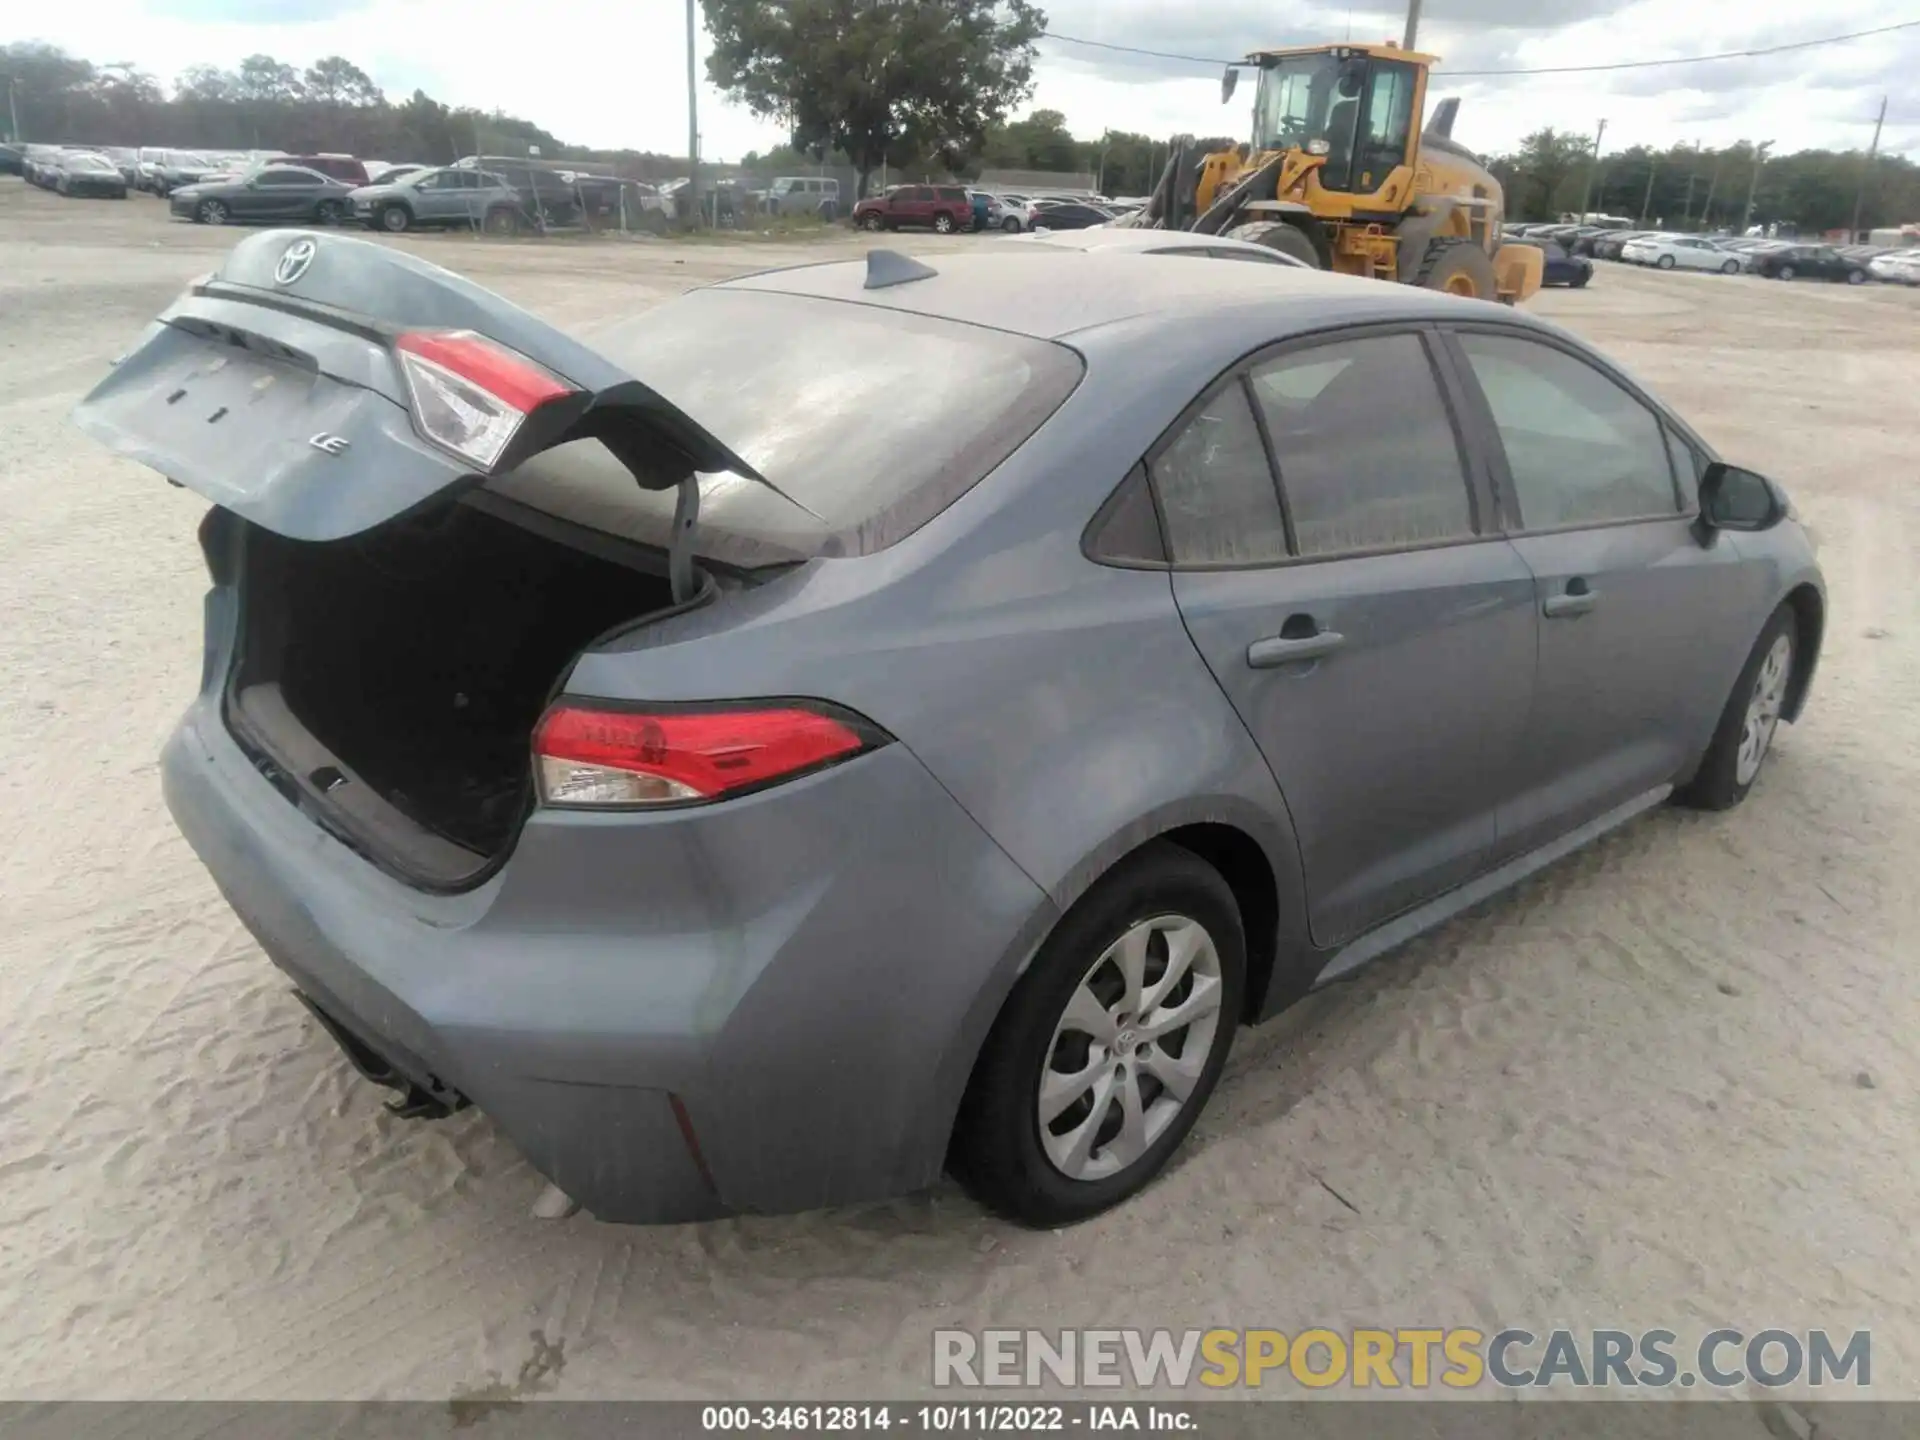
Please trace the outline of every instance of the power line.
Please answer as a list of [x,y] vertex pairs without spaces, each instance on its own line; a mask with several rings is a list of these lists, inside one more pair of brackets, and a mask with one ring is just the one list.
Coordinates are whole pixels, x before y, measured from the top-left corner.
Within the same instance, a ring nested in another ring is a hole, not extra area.
[[1196,56],[1172,53],[1071,36],[1049,31],[1042,31],[1042,38],[1098,49],[1210,66],[1218,66],[1241,63]]
[[[1865,30],[1816,39],[1695,56],[1582,65],[1482,70],[1452,70],[1442,66],[1435,70],[1449,78],[1481,78],[1604,72],[1642,69],[1768,56],[1847,42],[1920,27],[1920,18]],[[1244,62],[1166,52],[1088,39],[1047,31],[1042,38],[1092,48],[1209,66],[1222,66]]]

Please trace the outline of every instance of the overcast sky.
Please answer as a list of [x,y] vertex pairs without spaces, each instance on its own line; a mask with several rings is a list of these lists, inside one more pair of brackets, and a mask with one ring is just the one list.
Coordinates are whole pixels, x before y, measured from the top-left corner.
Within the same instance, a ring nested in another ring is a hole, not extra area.
[[[1445,72],[1591,64],[1743,49],[1889,25],[1914,17],[1899,0],[1830,0],[1818,6],[1735,0],[1427,0],[1419,44],[1443,59],[1433,92],[1464,97],[1456,137],[1485,152],[1507,148],[1540,124],[1588,131],[1605,116],[1607,151],[1639,142],[1773,140],[1780,151],[1809,146],[1865,146],[1881,95],[1892,93],[1884,149],[1920,156],[1920,97],[1895,87],[1896,76],[1920,74],[1920,29],[1771,57],[1607,74],[1447,79]],[[420,87],[444,102],[519,113],[572,143],[684,152],[686,126],[684,0],[551,0],[507,5],[433,0],[62,0],[32,8],[29,33],[98,62],[129,60],[167,80],[195,62],[227,65],[260,50],[302,66],[329,52],[352,58],[396,99]],[[1316,0],[1050,0],[1050,28],[1060,34],[1204,57],[1235,56],[1255,47],[1330,40],[1399,38],[1405,12],[1346,8]],[[1063,111],[1075,133],[1092,138],[1108,127],[1148,133],[1244,133],[1249,125],[1249,89],[1223,111],[1217,70],[1044,41],[1032,105]],[[704,86],[700,97],[703,156],[726,161],[784,138]]]

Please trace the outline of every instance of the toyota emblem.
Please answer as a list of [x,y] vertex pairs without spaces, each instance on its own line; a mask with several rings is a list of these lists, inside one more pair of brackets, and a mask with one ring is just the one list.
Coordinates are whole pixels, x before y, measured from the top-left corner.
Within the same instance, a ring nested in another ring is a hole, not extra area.
[[280,257],[275,267],[273,277],[276,283],[283,286],[295,283],[308,269],[317,252],[316,242],[309,238],[301,238],[290,244]]

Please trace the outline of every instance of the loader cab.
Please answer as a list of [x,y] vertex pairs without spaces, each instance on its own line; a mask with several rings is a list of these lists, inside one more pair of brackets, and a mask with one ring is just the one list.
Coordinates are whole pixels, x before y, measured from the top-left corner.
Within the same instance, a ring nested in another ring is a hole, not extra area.
[[1256,153],[1293,149],[1324,158],[1316,177],[1320,190],[1371,198],[1386,189],[1400,167],[1413,165],[1418,152],[1418,125],[1429,58],[1391,47],[1336,46],[1305,50],[1258,52],[1247,63],[1258,68],[1252,147]]

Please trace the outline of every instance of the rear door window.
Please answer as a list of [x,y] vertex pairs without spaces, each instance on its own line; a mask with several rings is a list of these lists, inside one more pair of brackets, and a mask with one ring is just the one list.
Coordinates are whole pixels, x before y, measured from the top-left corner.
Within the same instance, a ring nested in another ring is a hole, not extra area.
[[1318,345],[1254,366],[1250,382],[1269,434],[1298,556],[1319,557],[1464,540],[1477,534],[1472,499],[1460,445],[1421,336],[1401,332]]
[[1236,377],[1204,404],[1151,462],[1151,477],[1158,496],[1171,560],[1176,564],[1213,566],[1266,563],[1288,557],[1285,523],[1262,436],[1242,380]]

